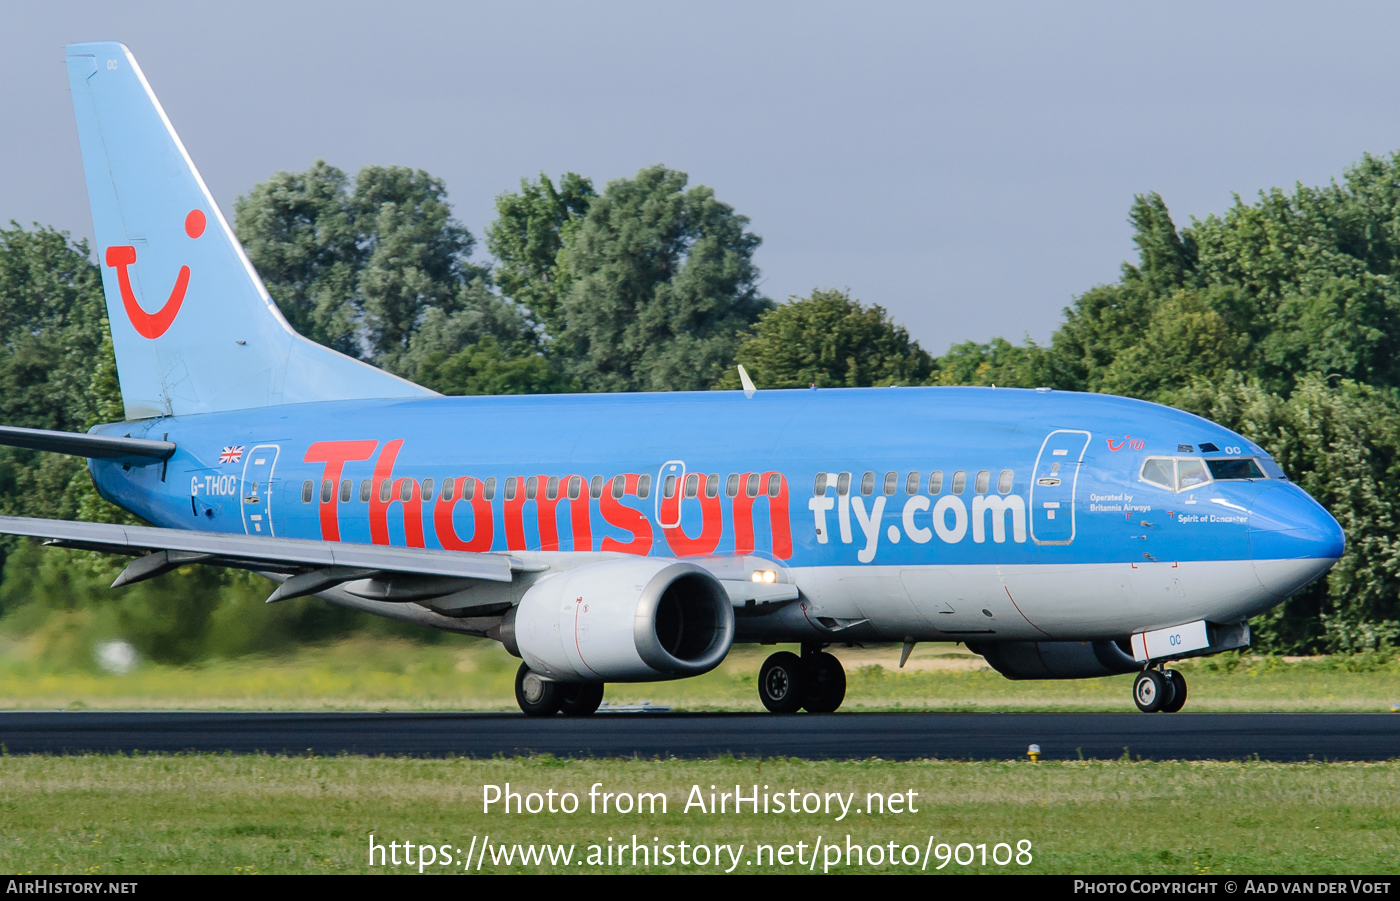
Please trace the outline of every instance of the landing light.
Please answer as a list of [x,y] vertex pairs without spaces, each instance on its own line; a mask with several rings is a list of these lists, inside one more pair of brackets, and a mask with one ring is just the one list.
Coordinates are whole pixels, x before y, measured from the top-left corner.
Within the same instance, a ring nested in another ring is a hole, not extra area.
[[751,575],[751,581],[756,582],[767,583],[771,584],[776,582],[776,571],[753,571]]

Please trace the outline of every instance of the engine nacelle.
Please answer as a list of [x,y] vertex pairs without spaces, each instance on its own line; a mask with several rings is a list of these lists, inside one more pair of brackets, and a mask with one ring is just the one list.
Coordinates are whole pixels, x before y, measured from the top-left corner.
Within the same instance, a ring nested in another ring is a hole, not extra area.
[[626,558],[590,564],[543,578],[528,590],[515,610],[510,638],[532,671],[558,681],[623,682],[658,681],[704,674],[721,663],[733,643],[735,628],[732,604],[725,589],[710,573],[692,564],[657,558]]
[[1008,641],[1004,642],[969,642],[967,648],[983,656],[990,665],[1005,677],[1015,680],[1038,679],[1068,679],[1098,677],[1140,671],[1143,667],[1115,641],[1076,642],[1072,641]]

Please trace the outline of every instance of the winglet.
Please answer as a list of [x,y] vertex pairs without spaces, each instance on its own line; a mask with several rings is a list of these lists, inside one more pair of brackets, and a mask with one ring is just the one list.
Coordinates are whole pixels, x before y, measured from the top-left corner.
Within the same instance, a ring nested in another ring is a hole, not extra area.
[[737,366],[744,393],[746,398],[751,399],[756,392],[756,388],[742,364]]

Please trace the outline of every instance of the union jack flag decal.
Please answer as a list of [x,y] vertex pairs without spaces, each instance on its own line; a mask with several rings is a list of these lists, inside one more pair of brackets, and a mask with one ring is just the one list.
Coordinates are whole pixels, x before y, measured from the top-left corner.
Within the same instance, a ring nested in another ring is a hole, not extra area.
[[238,462],[242,457],[244,446],[225,446],[220,455],[220,463],[225,463]]

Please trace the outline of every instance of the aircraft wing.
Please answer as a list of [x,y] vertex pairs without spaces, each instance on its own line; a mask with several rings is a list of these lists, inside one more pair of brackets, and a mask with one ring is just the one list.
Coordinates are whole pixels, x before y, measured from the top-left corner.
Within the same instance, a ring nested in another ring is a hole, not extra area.
[[117,587],[157,576],[181,566],[195,563],[290,575],[267,601],[271,602],[311,594],[358,579],[421,577],[439,580],[513,581],[512,570],[534,570],[531,566],[503,555],[191,531],[153,527],[0,516],[0,533],[45,539],[48,545],[137,557],[112,584]]

